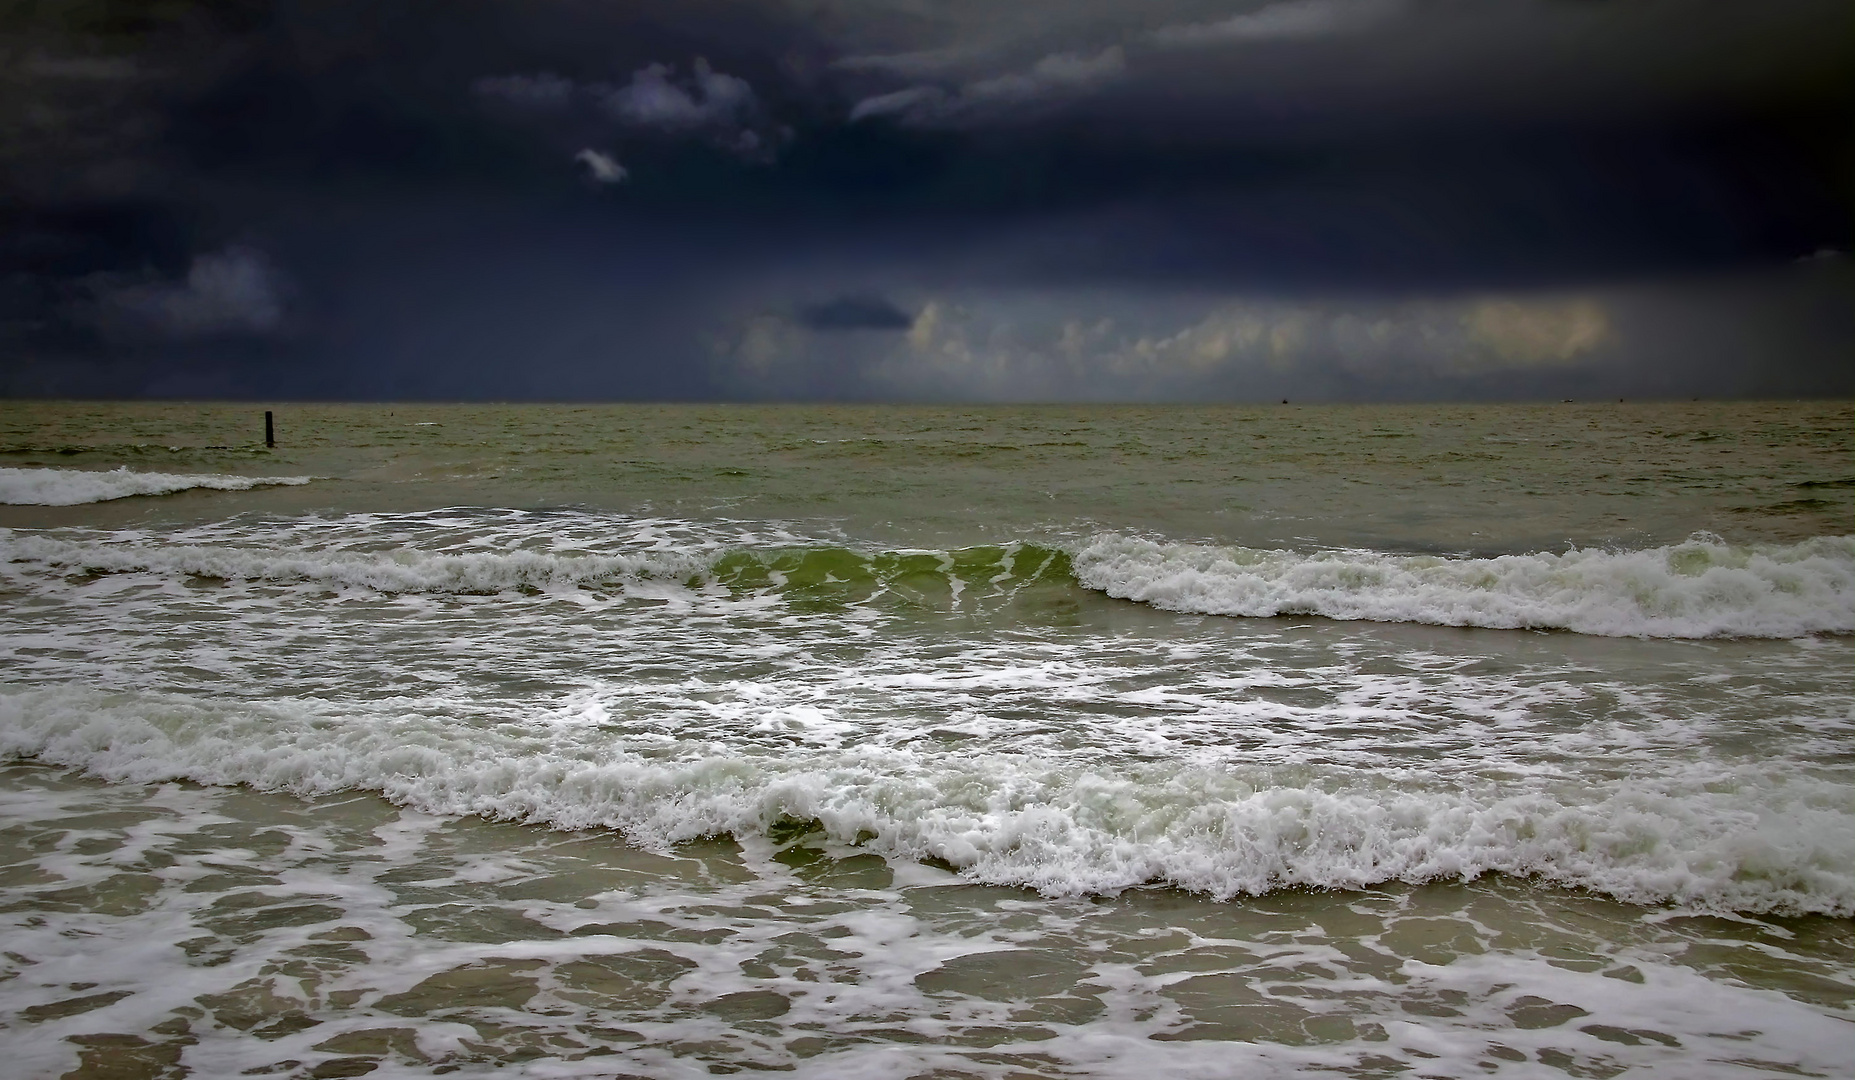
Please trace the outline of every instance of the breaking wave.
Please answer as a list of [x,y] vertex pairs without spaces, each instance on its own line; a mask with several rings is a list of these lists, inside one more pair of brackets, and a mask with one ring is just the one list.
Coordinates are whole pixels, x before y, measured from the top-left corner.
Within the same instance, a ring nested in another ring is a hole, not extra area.
[[619,550],[588,540],[573,550],[520,548],[519,540],[477,544],[461,550],[433,550],[417,541],[390,550],[75,539],[45,533],[0,535],[3,561],[85,573],[146,573],[403,593],[492,593],[671,585],[714,594],[771,596],[794,604],[872,604],[948,609],[1027,595],[1091,592],[1171,611],[1233,617],[1301,616],[1498,629],[1553,629],[1600,636],[1658,638],[1782,638],[1855,632],[1855,536],[1820,537],[1790,546],[1735,546],[1703,533],[1674,545],[1627,551],[1587,549],[1481,558],[1399,555],[1367,551],[1301,552],[1158,542],[1107,533],[1068,549],[1025,543],[933,550],[866,551],[819,542],[760,547],[719,541]]
[[0,541],[0,551],[9,561],[83,573],[151,573],[156,575],[361,589],[390,593],[489,594],[563,588],[615,586],[652,577],[672,579],[701,570],[701,558],[674,554],[560,555],[533,551],[446,553],[403,548],[381,552],[267,550],[237,546],[94,543],[27,535]]
[[610,828],[651,849],[716,835],[755,836],[811,821],[833,840],[900,857],[943,861],[977,881],[1034,888],[1048,895],[1102,894],[1156,881],[1223,898],[1290,887],[1354,889],[1390,882],[1467,879],[1492,871],[1594,890],[1626,901],[1701,909],[1855,914],[1855,807],[1849,787],[1783,767],[1717,766],[1608,782],[1410,783],[1344,769],[1233,766],[1192,760],[1099,762],[1090,767],[1001,750],[953,752],[865,744],[809,753],[753,753],[694,739],[667,756],[663,746],[631,746],[594,726],[523,724],[487,728],[458,722],[450,709],[404,697],[363,706],[304,700],[240,704],[149,693],[117,694],[64,688],[0,692],[0,753],[69,766],[115,781],[240,784],[310,796],[360,788],[434,814],[467,814],[568,829]]
[[935,605],[968,596],[995,595],[1031,585],[1075,588],[1068,555],[1057,549],[1028,544],[972,547],[947,551],[861,552],[831,545],[720,549],[695,546],[611,554],[528,550],[435,551],[409,546],[385,550],[270,549],[232,544],[166,544],[72,540],[40,534],[0,534],[0,560],[82,573],[137,573],[371,590],[389,593],[482,594],[570,589],[619,590],[646,582],[674,584],[734,594],[771,593],[795,602],[859,603],[882,597]]
[[135,496],[171,494],[196,489],[235,491],[263,486],[308,484],[314,477],[245,476],[221,474],[175,474],[131,471],[125,468],[106,471],[45,468],[20,468],[0,467],[0,504],[19,505],[66,506],[101,502]]
[[[0,579],[46,604],[10,612],[19,647],[0,691],[0,754],[74,767],[114,781],[240,784],[309,796],[362,789],[435,814],[472,814],[556,828],[609,828],[654,849],[708,835],[761,836],[813,821],[833,842],[955,867],[974,880],[1070,896],[1159,882],[1218,896],[1507,874],[1599,891],[1632,902],[1722,910],[1855,913],[1855,789],[1846,782],[1846,688],[1832,679],[1783,712],[1746,704],[1761,741],[1789,723],[1768,753],[1685,751],[1681,700],[1698,703],[1694,723],[1736,747],[1743,738],[1717,702],[1569,684],[1551,664],[1526,676],[1432,668],[1394,648],[1376,674],[1304,635],[1224,635],[1209,621],[1172,647],[1174,620],[1127,619],[1111,634],[1076,613],[1134,610],[1109,598],[1222,617],[1298,615],[1651,637],[1791,636],[1855,631],[1855,537],[1741,548],[1705,535],[1662,548],[1465,558],[1221,548],[1104,534],[1068,545],[1016,543],[937,550],[866,550],[757,523],[698,523],[588,513],[451,511],[224,523],[166,531],[0,530]],[[466,603],[372,602],[396,594],[481,597]]]
[[1790,546],[1734,546],[1706,533],[1679,544],[1631,551],[1595,549],[1475,558],[1394,555],[1367,551],[1305,553],[1152,541],[1113,535],[1098,537],[1073,555],[1077,579],[1089,588],[1168,610],[1226,616],[1316,615],[1332,619],[1422,623],[1460,627],[1557,629],[1598,636],[1684,638],[1781,638],[1855,631],[1855,536],[1820,537]]

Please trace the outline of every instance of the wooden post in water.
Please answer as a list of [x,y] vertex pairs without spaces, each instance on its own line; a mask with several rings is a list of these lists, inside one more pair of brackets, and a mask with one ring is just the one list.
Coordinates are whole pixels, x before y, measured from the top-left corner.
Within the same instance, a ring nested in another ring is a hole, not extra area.
[[275,444],[273,420],[273,411],[267,410],[264,415],[265,442],[266,448],[274,448]]

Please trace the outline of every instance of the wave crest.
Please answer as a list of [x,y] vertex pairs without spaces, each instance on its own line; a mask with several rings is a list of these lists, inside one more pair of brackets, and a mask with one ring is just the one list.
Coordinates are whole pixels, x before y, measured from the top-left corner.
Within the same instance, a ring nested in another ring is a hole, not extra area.
[[1595,548],[1484,558],[1406,556],[1356,550],[1312,553],[1159,542],[1116,535],[1099,536],[1073,555],[1076,577],[1086,587],[1167,610],[1228,616],[1318,615],[1326,618],[1510,629],[1558,629],[1599,636],[1690,638],[1735,637],[1785,638],[1820,633],[1855,633],[1855,536],[1820,537],[1790,546],[1734,547],[1709,534],[1697,534],[1680,544],[1623,552]]
[[0,504],[15,505],[67,506],[103,502],[132,496],[163,495],[197,489],[232,491],[268,486],[295,486],[310,483],[314,477],[288,476],[247,476],[223,474],[175,474],[131,471],[125,467],[107,471],[69,469],[0,467]]
[[386,550],[270,549],[229,544],[178,544],[102,542],[23,533],[0,537],[0,554],[5,561],[81,573],[136,573],[420,594],[487,594],[568,589],[619,590],[647,583],[720,591],[729,595],[776,595],[790,604],[840,606],[884,598],[918,606],[945,607],[965,597],[1008,596],[1028,587],[1068,589],[1076,585],[1066,552],[1029,544],[868,553],[831,545],[755,548],[657,548],[609,555],[590,551],[485,550],[446,552],[407,546]]
[[1704,533],[1675,545],[1623,551],[1594,548],[1482,558],[1401,555],[1361,550],[1302,552],[1163,542],[1105,533],[1070,550],[1031,542],[933,550],[866,550],[787,535],[773,541],[711,532],[663,535],[632,519],[580,521],[558,534],[547,521],[483,534],[469,518],[407,525],[362,516],[311,529],[209,530],[170,536],[16,532],[0,535],[0,560],[31,572],[132,573],[396,593],[465,594],[574,590],[749,597],[820,610],[859,606],[969,612],[1005,604],[1075,606],[1098,594],[1170,611],[1233,617],[1319,616],[1324,618],[1498,629],[1556,629],[1597,636],[1659,638],[1782,638],[1855,632],[1855,536],[1820,537],[1789,546],[1736,546]]
[[1156,881],[1223,898],[1295,887],[1355,889],[1396,881],[1464,880],[1492,872],[1587,888],[1630,902],[1711,910],[1855,914],[1855,807],[1847,786],[1784,766],[1697,767],[1668,775],[1596,782],[1389,783],[1345,769],[1180,762],[1077,765],[1002,750],[928,754],[901,747],[865,745],[811,753],[748,753],[693,739],[669,754],[663,746],[633,747],[597,729],[459,725],[454,704],[397,697],[359,708],[301,699],[240,705],[159,694],[0,689],[0,755],[32,758],[116,781],[244,784],[311,797],[343,790],[373,790],[400,804],[441,815],[468,814],[564,829],[610,828],[653,850],[715,835],[762,836],[796,820],[816,822],[832,840],[904,858],[942,860],[978,882],[1034,888],[1047,895],[1110,893]]

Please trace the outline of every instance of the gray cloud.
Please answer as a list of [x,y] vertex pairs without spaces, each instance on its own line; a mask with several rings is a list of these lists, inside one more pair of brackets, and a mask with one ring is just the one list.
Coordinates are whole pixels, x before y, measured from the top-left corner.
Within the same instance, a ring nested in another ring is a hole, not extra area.
[[948,93],[939,87],[922,85],[872,96],[858,101],[850,111],[848,119],[852,122],[875,116],[931,114],[943,108],[949,97]]
[[285,318],[282,278],[264,253],[249,247],[235,246],[195,258],[185,278],[177,281],[147,280],[125,282],[112,276],[93,282],[94,314],[105,334],[117,338],[149,337],[181,340],[219,337],[264,336],[280,330]]
[[1121,76],[1126,70],[1125,50],[1115,44],[1092,54],[1069,52],[1049,54],[1024,70],[968,81],[954,91],[923,85],[866,98],[853,105],[848,118],[853,122],[871,117],[893,116],[912,124],[954,123],[977,114],[989,113],[1085,92]]
[[612,156],[590,148],[584,148],[574,155],[574,160],[586,166],[590,178],[599,184],[615,184],[625,181],[629,174],[628,170]]
[[628,85],[603,92],[602,107],[614,117],[629,125],[671,131],[734,126],[756,108],[755,93],[745,80],[713,70],[705,59],[697,58],[689,78],[677,80],[672,67],[656,62],[634,72]]
[[971,103],[1030,100],[1053,93],[1085,89],[1121,75],[1126,69],[1124,49],[1116,44],[1091,55],[1076,53],[1059,53],[1046,56],[1025,72],[1015,72],[968,83],[962,88],[962,98]]
[[1151,35],[1151,40],[1162,46],[1198,46],[1316,38],[1366,29],[1399,14],[1403,0],[1283,0],[1258,9],[1215,21],[1180,24],[1162,27]]
[[891,75],[901,78],[918,79],[939,77],[968,68],[989,56],[994,50],[982,47],[956,47],[918,50],[904,53],[842,56],[832,62],[831,67],[840,71],[869,72]]
[[[1585,296],[1557,297],[1517,296],[1405,303],[1397,305],[1239,302],[1220,306],[1199,322],[1166,336],[1144,335],[1097,343],[1089,354],[1105,368],[1120,375],[1207,373],[1221,369],[1264,366],[1279,370],[1329,367],[1363,378],[1407,377],[1416,371],[1443,378],[1477,376],[1497,371],[1575,367],[1593,362],[1614,339],[1611,315],[1601,301]],[[1065,326],[1066,339],[1075,340],[1074,322]]]
[[[472,82],[473,93],[484,99],[529,113],[558,114],[572,109],[576,100],[591,102],[603,117],[634,133],[676,137],[696,137],[743,159],[769,161],[781,140],[780,131],[767,124],[752,86],[742,78],[715,70],[705,58],[696,58],[688,75],[679,77],[672,65],[653,62],[635,70],[624,86],[594,83],[583,86],[552,72],[481,77]],[[630,173],[610,157],[599,151],[581,150],[573,156],[600,183],[622,182]],[[588,154],[611,164],[606,168]]]
[[1401,302],[1232,299],[1206,305],[1142,303],[1126,295],[1060,294],[1024,295],[971,294],[928,299],[912,318],[884,302],[885,326],[906,333],[871,340],[861,349],[822,340],[815,332],[862,324],[866,300],[839,300],[795,321],[760,314],[735,324],[713,349],[737,384],[747,387],[805,384],[825,368],[838,392],[851,396],[1027,400],[1089,398],[1240,398],[1353,392],[1374,396],[1419,384],[1439,393],[1485,392],[1505,380],[1588,381],[1596,365],[1616,359],[1622,338],[1609,300],[1587,294],[1522,294]]

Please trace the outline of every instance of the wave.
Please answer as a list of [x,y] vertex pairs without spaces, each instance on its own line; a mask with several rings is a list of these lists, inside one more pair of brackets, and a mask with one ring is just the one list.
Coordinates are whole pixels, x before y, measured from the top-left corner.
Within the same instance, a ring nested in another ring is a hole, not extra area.
[[220,474],[174,474],[130,471],[124,467],[109,471],[40,468],[0,467],[0,504],[58,506],[87,504],[143,495],[162,495],[197,489],[234,491],[274,485],[296,486],[309,483],[314,477],[247,476]]
[[1075,605],[1100,594],[1169,611],[1232,617],[1301,616],[1498,629],[1556,629],[1597,636],[1660,638],[1782,638],[1855,632],[1855,536],[1820,537],[1789,546],[1735,546],[1703,533],[1675,545],[1620,551],[1593,548],[1482,558],[1399,555],[1368,551],[1301,552],[1162,542],[1106,533],[1068,548],[1023,542],[937,550],[872,551],[794,538],[773,545],[717,535],[656,537],[649,544],[598,532],[598,519],[572,519],[566,541],[546,519],[484,535],[481,522],[426,520],[389,550],[397,524],[360,516],[319,532],[347,531],[360,538],[317,547],[291,540],[287,528],[248,533],[85,539],[52,533],[0,533],[0,562],[82,573],[133,573],[398,593],[483,594],[581,589],[620,592],[643,585],[656,596],[665,585],[710,595],[771,597],[791,605],[832,608],[859,604],[947,611],[1028,599]]
[[240,784],[308,797],[365,789],[428,813],[485,817],[568,829],[607,828],[658,851],[699,837],[776,835],[807,822],[833,841],[901,858],[943,862],[975,881],[1077,896],[1159,882],[1223,898],[1295,887],[1358,889],[1395,881],[1464,880],[1494,872],[1596,891],[1633,903],[1726,911],[1855,914],[1855,795],[1847,785],[1809,776],[1791,764],[1708,766],[1604,782],[1490,779],[1452,784],[1336,768],[1242,766],[1194,760],[1077,762],[995,750],[934,751],[868,744],[825,751],[752,753],[703,740],[635,747],[594,725],[505,724],[487,728],[459,720],[460,702],[401,698],[348,706],[308,698],[244,704],[171,695],[60,689],[0,690],[0,754],[74,767],[114,782]]
[[1790,546],[1734,546],[1706,533],[1679,544],[1623,552],[1595,548],[1484,558],[1454,558],[1345,551],[1311,553],[1160,542],[1114,535],[1100,536],[1073,554],[1080,583],[1113,596],[1179,612],[1246,617],[1314,615],[1328,618],[1508,629],[1557,629],[1598,636],[1676,638],[1788,638],[1820,633],[1855,633],[1855,536],[1820,537]]
[[43,534],[0,534],[0,560],[82,573],[148,573],[280,584],[301,583],[393,593],[484,594],[572,589],[619,589],[651,581],[735,595],[771,593],[794,603],[849,604],[885,597],[934,604],[959,601],[962,597],[1007,595],[1028,586],[1075,587],[1066,552],[1027,543],[937,551],[861,552],[838,546],[649,550],[617,554],[523,550],[441,552],[406,546],[383,551],[267,549],[233,544],[162,544],[69,540]]
[[362,589],[392,594],[488,594],[622,585],[651,578],[674,579],[700,572],[705,564],[699,557],[675,555],[558,555],[534,551],[447,553],[400,549],[385,552],[273,551],[237,546],[94,543],[25,535],[0,541],[0,553],[11,563],[36,563],[48,568],[91,574],[146,572],[166,576]]

